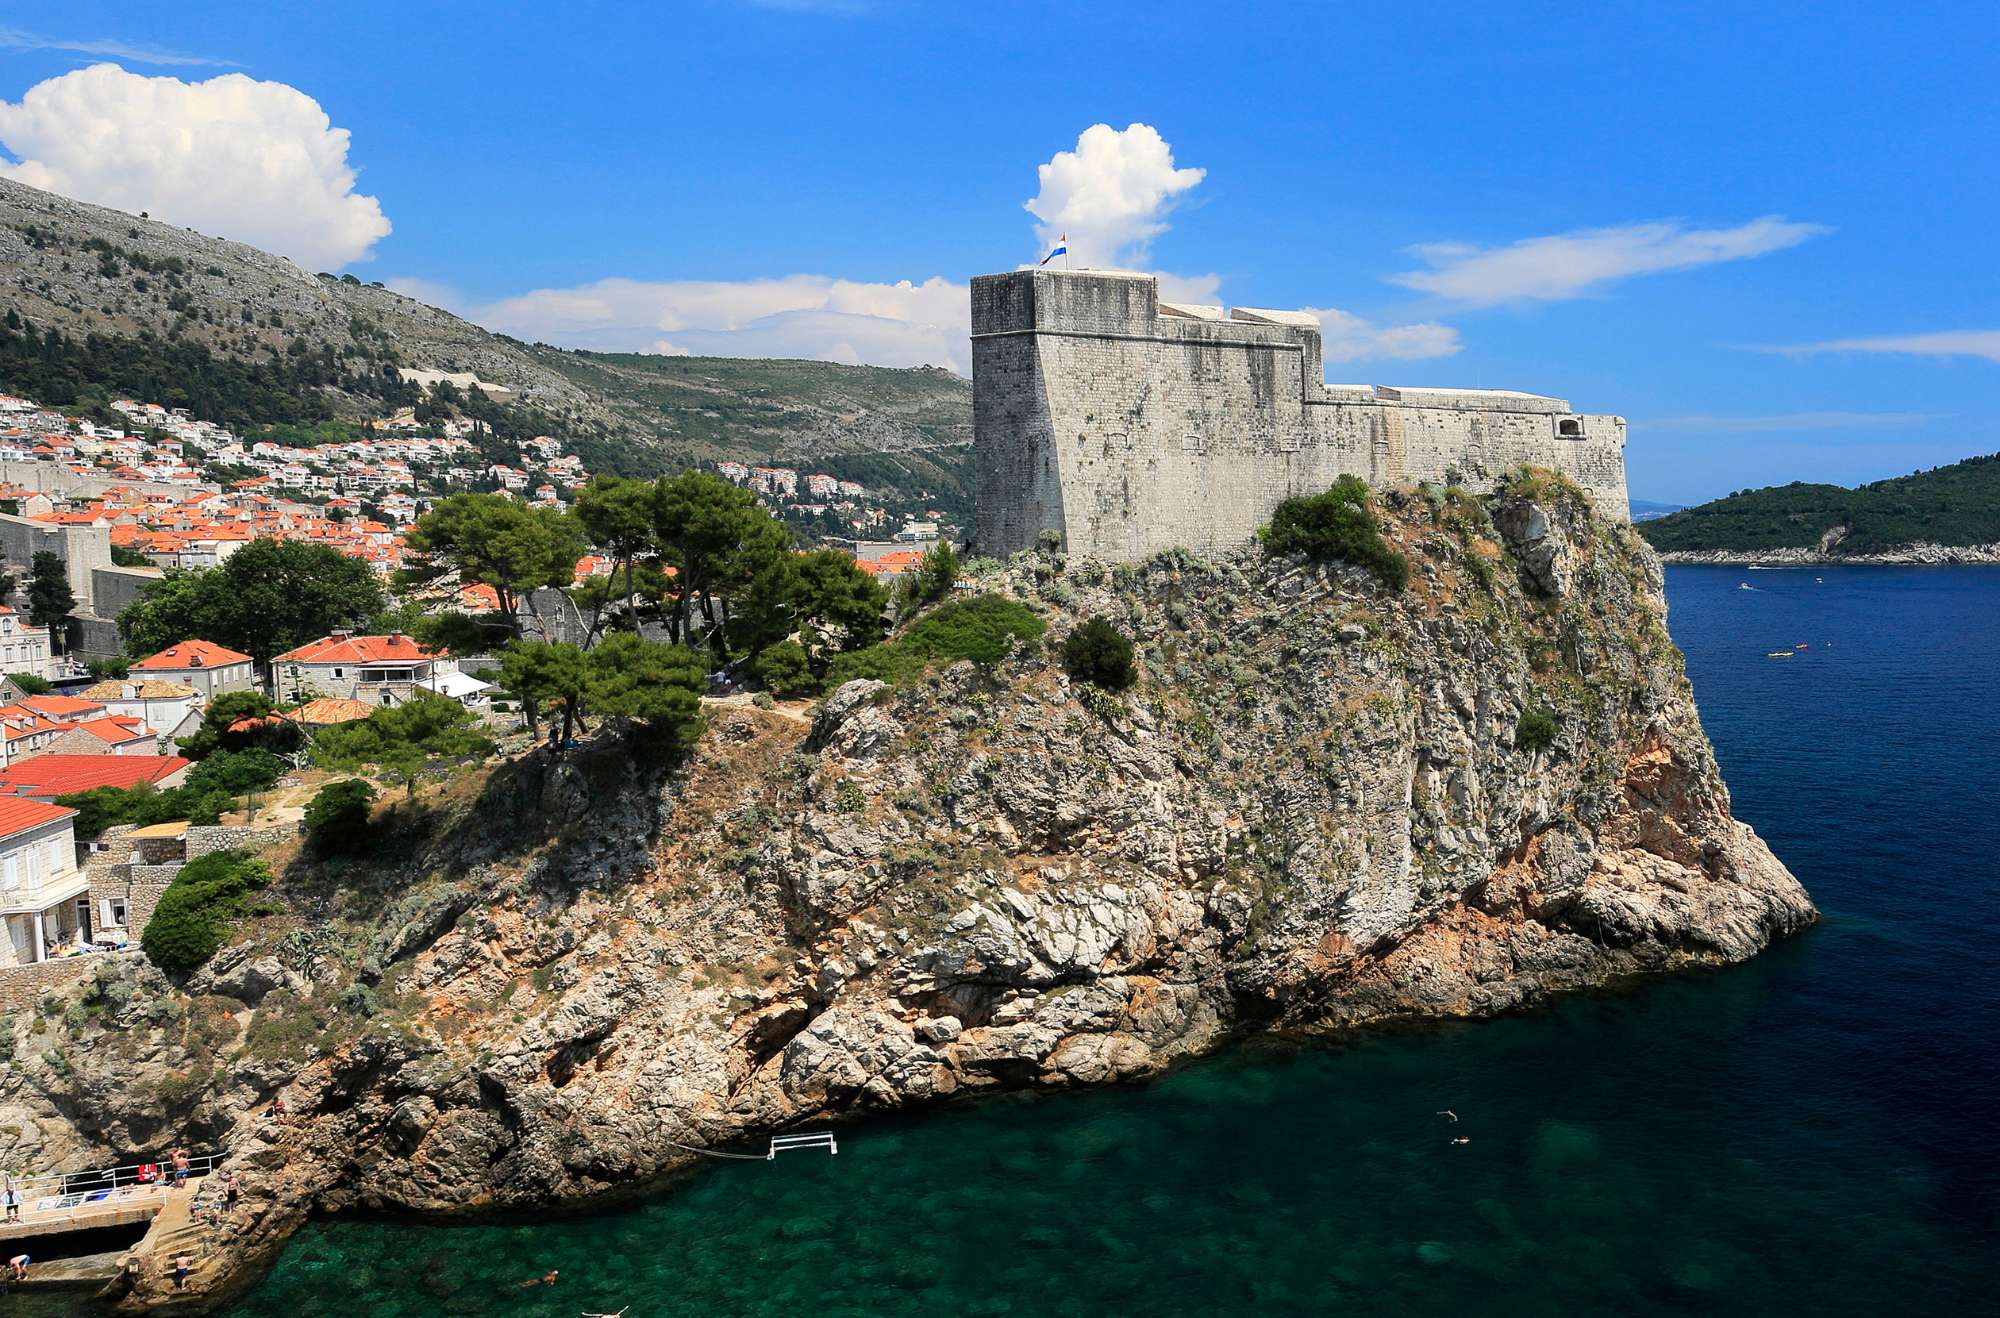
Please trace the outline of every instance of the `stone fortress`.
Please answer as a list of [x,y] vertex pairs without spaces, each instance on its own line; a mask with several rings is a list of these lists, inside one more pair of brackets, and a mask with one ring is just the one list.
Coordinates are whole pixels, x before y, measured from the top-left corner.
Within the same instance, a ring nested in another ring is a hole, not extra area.
[[1629,520],[1623,456],[1626,426],[1621,416],[1575,414],[1561,399],[1503,390],[1408,389],[1323,383],[1321,326],[1311,313],[1162,303],[1156,277],[1117,272],[1031,269],[977,277],[971,287],[978,554],[1003,555],[1034,546],[1045,531],[1056,533],[1072,555],[1107,561],[1133,561],[1170,547],[1209,549],[1245,544],[1287,497],[1323,492],[1341,475],[1358,475],[1377,488],[1424,481],[1484,487],[1523,462],[1551,468],[1578,482],[1607,517]]

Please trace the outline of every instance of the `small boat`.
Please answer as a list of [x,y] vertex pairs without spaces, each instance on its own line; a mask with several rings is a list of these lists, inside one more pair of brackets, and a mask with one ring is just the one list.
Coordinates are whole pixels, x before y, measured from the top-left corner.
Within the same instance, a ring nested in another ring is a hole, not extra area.
[[1822,577],[1815,576],[1815,584],[1824,584]]
[[1739,583],[1739,589],[1753,591],[1757,589],[1746,582]]
[[1794,652],[1790,650],[1767,652],[1767,657],[1777,659],[1794,657]]
[[1795,650],[1804,650],[1809,648],[1809,643],[1797,643],[1794,647]]

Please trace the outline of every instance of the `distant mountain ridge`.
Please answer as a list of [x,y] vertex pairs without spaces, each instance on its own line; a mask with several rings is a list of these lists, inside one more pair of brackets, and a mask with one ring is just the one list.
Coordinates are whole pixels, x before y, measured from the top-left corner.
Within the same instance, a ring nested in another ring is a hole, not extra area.
[[[0,387],[32,391],[13,375],[70,395],[40,401],[164,391],[155,401],[185,406],[225,424],[368,419],[408,404],[414,391],[395,376],[398,367],[471,373],[515,395],[503,412],[520,428],[566,428],[591,467],[645,476],[704,459],[822,466],[821,458],[845,455],[911,481],[970,488],[971,383],[939,367],[902,370],[807,361],[751,360],[575,352],[500,336],[400,293],[347,276],[315,275],[258,248],[76,201],[0,178],[0,313],[18,336],[31,325],[36,338],[0,355]],[[50,330],[64,338],[59,364],[34,363]],[[884,467],[879,455],[911,454]]]
[[1773,558],[1789,561],[2000,561],[2000,453],[1852,488],[1803,482],[1740,492],[1641,524],[1638,532],[1669,559],[1716,561]]

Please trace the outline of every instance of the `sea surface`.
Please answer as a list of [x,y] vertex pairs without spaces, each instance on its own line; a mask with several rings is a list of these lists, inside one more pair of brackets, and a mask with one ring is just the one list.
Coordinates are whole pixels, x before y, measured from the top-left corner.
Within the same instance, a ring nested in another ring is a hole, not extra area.
[[[1296,1052],[1241,1048],[1142,1088],[1006,1101],[842,1128],[839,1153],[720,1164],[657,1201],[621,1212],[464,1226],[328,1219],[303,1230],[238,1318],[344,1315],[564,1315],[629,1307],[628,1318],[823,1315],[1649,1315],[1993,1313],[2000,1205],[2000,569],[1862,567],[1787,572],[1677,566],[1668,571],[1671,619],[1737,806],[1806,884],[1826,916],[1821,926],[1743,967],[1673,979],[1492,1022],[1424,1027]],[[555,1288],[518,1283],[560,1268]]]

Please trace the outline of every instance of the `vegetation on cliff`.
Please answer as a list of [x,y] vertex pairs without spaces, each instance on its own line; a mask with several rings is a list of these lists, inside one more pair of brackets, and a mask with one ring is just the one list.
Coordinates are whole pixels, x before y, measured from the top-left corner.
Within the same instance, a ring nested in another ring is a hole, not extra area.
[[[689,1158],[667,1142],[711,1148],[798,1123],[1006,1088],[1140,1079],[1235,1034],[1276,1024],[1316,1030],[1396,1017],[1486,1015],[1620,976],[1740,959],[1813,918],[1803,892],[1733,816],[1662,619],[1658,563],[1629,529],[1606,524],[1564,482],[1524,480],[1493,496],[1430,488],[1380,494],[1376,529],[1410,563],[1406,589],[1387,593],[1367,566],[1251,551],[1106,566],[1047,551],[965,565],[968,589],[918,613],[872,651],[895,680],[834,683],[816,706],[705,699],[701,735],[666,752],[641,722],[613,717],[375,812],[373,846],[352,856],[284,846],[226,944],[178,986],[131,973],[34,1018],[78,1022],[59,1066],[25,1020],[12,1027],[21,1064],[0,1074],[0,1154],[133,1147],[183,1136],[227,1145],[247,1176],[251,1229],[227,1241],[202,1287],[241,1270],[315,1209],[522,1209],[643,1187]],[[1068,675],[1069,638],[1109,629],[1133,641],[1132,682],[1121,691]],[[277,1094],[289,1119],[259,1119]]]
[[1740,492],[1640,524],[1639,533],[1660,552],[1757,551],[1784,549],[1822,550],[1834,556],[1870,554],[1922,543],[1957,547],[2000,543],[2000,455],[1990,455],[1853,488],[1803,482]]
[[1399,591],[1408,583],[1408,560],[1384,540],[1372,508],[1373,497],[1366,483],[1356,476],[1343,476],[1325,493],[1286,499],[1275,510],[1270,524],[1259,531],[1260,540],[1271,554],[1302,553],[1315,560],[1352,562],[1368,568],[1388,588]]

